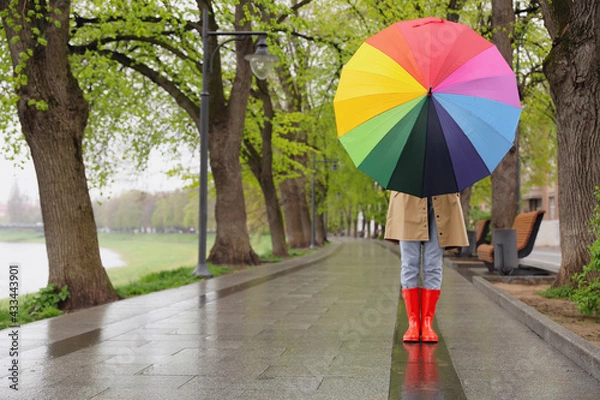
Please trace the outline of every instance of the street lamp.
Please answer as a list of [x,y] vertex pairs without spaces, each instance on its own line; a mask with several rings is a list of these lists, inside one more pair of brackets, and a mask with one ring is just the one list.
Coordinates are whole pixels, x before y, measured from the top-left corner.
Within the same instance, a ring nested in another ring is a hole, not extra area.
[[317,162],[326,163],[333,163],[332,169],[335,171],[337,168],[337,161],[333,160],[323,159],[325,160],[316,160],[315,153],[312,153],[312,167],[313,171],[311,189],[311,204],[312,208],[311,229],[311,240],[310,249],[314,249],[317,247],[315,242],[316,230],[315,232],[316,226],[315,222],[316,220],[316,215],[315,192],[315,186],[316,164]]
[[269,53],[268,50],[265,35],[261,35],[257,42],[257,49],[255,53],[250,55],[246,55],[244,58],[249,61],[251,69],[255,76],[260,80],[265,80],[269,73],[273,70],[274,66],[278,59],[278,57]]
[[[244,56],[250,63],[251,69],[258,79],[264,80],[272,69],[277,60],[276,56],[269,54],[265,38],[267,33],[263,31],[236,31],[232,32],[208,31],[208,9],[204,7],[202,17],[203,60],[202,77],[203,82],[201,94],[200,125],[200,173],[199,206],[199,230],[198,263],[192,274],[205,278],[213,277],[207,267],[206,254],[207,230],[207,198],[208,176],[208,155],[209,107],[209,89],[208,78],[212,68],[212,60],[217,51],[225,44],[233,40],[237,40],[244,36],[260,36],[255,54]],[[209,58],[207,53],[209,36],[230,36],[235,37],[218,45]]]

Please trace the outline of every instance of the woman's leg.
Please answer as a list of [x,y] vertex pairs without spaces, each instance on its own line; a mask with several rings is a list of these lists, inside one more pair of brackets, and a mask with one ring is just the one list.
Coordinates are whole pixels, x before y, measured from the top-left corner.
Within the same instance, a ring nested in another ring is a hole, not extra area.
[[430,213],[429,220],[430,240],[424,244],[423,277],[423,287],[421,291],[421,334],[423,342],[438,342],[438,337],[432,327],[432,324],[435,313],[438,297],[439,299],[442,280],[443,250],[439,245],[438,234],[435,215]]
[[402,264],[401,277],[402,294],[406,308],[409,327],[403,337],[403,342],[418,342],[420,338],[421,325],[419,288],[418,287],[420,270],[421,254],[421,242],[401,241],[400,246]]
[[439,245],[437,226],[435,220],[435,215],[430,215],[429,222],[429,234],[430,240],[424,243],[423,270],[423,288],[439,290],[441,288],[442,278],[443,250]]
[[409,289],[418,287],[419,281],[421,258],[421,241],[400,241],[401,271],[401,285],[403,289]]

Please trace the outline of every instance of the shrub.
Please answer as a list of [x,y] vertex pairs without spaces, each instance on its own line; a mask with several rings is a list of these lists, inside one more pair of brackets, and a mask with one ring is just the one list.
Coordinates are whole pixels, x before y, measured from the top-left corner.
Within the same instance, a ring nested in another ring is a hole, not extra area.
[[590,251],[590,263],[584,267],[581,273],[574,274],[572,278],[578,284],[573,294],[573,299],[577,305],[581,314],[587,316],[600,315],[600,189],[596,186],[594,194],[598,202],[595,207],[591,222],[591,231],[596,238],[595,242],[589,247]]
[[[70,297],[70,294],[66,285],[62,287],[60,292],[54,284],[51,284],[46,287],[41,289],[31,297],[26,298],[23,304],[24,308],[29,314],[37,319],[47,318],[51,316],[60,315],[61,311],[59,309],[60,304]],[[55,313],[58,311],[59,314]]]
[[18,297],[19,301],[18,314],[16,315],[5,309],[0,309],[0,329],[4,329],[9,327],[14,326],[15,322],[14,318],[16,317],[18,324],[21,325],[35,321],[64,314],[59,308],[59,305],[71,296],[66,285],[59,292],[55,285],[51,284],[35,293],[26,294]]
[[542,297],[554,299],[572,299],[574,288],[571,286],[562,286],[560,287],[550,287],[547,289],[538,293]]

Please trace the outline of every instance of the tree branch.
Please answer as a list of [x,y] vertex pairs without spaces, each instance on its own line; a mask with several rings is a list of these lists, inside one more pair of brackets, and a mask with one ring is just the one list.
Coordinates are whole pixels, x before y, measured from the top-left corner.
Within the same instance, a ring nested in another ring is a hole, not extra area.
[[296,4],[290,8],[291,13],[286,13],[279,16],[277,20],[277,23],[283,23],[289,16],[293,11],[294,13],[303,7],[311,3],[314,0],[303,0]]
[[148,43],[156,45],[170,52],[179,58],[192,62],[200,72],[202,69],[202,64],[198,62],[173,46],[155,38],[130,35],[122,35],[111,38],[105,38],[94,41],[87,44],[75,46],[70,46],[71,52],[78,54],[83,54],[86,50],[95,51],[99,51],[101,45],[118,42],[133,42],[135,41]]
[[[147,65],[132,59],[121,53],[110,50],[95,50],[99,54],[108,57],[113,60],[126,67],[135,70],[147,78],[167,92],[175,100],[177,104],[185,110],[195,123],[199,127],[199,106],[195,103],[172,81],[151,68]],[[74,51],[71,53],[82,54]]]
[[[119,16],[112,16],[106,19],[102,18],[91,18],[85,17],[75,14],[73,20],[75,23],[75,30],[83,27],[87,25],[96,25],[106,23],[118,22],[122,22],[127,20],[127,18]],[[184,27],[184,30],[188,31],[191,30],[195,30],[201,32],[201,25],[199,22],[189,21],[181,21],[177,19],[171,19]],[[143,17],[138,19],[143,22],[155,24],[160,23],[165,21],[165,19],[160,17]]]

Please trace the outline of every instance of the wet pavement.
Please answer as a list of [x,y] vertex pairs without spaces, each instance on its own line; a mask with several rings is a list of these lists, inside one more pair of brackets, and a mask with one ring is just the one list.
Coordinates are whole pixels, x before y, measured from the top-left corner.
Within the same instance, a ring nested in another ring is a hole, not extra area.
[[0,331],[0,399],[133,399],[344,399],[550,399],[597,399],[600,383],[491,301],[453,268],[446,268],[435,324],[440,337],[439,344],[403,344],[394,338],[405,330],[404,308],[400,300],[398,248],[385,242],[370,240],[341,240],[304,258],[265,266],[191,285],[126,300],[19,327],[19,392],[10,389],[10,370],[16,358],[9,355],[12,330]]

